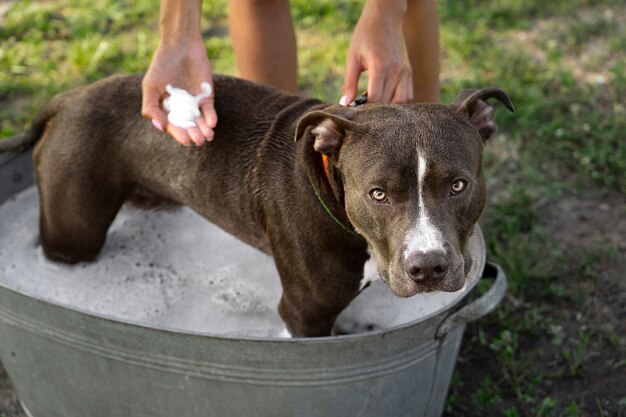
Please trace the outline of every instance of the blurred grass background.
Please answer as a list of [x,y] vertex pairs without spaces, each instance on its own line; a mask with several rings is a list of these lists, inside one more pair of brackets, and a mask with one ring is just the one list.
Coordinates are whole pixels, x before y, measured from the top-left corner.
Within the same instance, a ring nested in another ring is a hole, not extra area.
[[[468,329],[447,405],[447,415],[565,416],[610,415],[626,416],[626,327],[626,292],[624,280],[626,193],[626,9],[623,0],[439,0],[442,53],[442,98],[449,103],[461,88],[500,87],[509,92],[518,112],[498,111],[499,132],[485,148],[490,201],[481,222],[486,231],[490,255],[504,267],[512,283],[509,298],[495,314]],[[22,131],[35,114],[54,94],[113,74],[145,71],[158,39],[158,0],[59,0],[0,2],[0,139]],[[300,70],[299,85],[301,93],[335,103],[340,97],[345,55],[363,3],[359,0],[291,0],[297,32]],[[228,34],[226,0],[204,1],[203,16],[206,44],[216,72],[236,74],[234,57]]]

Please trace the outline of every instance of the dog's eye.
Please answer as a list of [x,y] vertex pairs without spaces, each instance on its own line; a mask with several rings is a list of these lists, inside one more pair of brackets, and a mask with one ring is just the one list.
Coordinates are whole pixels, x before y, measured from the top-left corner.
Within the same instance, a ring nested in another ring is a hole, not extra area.
[[370,192],[370,194],[371,198],[378,202],[385,202],[387,199],[385,192],[381,189],[375,189]]
[[456,179],[453,183],[451,187],[451,194],[458,194],[462,192],[466,187],[467,183],[466,181],[461,179]]

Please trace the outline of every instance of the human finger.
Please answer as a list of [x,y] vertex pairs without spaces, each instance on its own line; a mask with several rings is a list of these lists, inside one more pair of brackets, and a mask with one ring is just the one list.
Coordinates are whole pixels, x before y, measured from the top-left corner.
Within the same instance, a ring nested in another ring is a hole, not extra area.
[[192,140],[187,131],[187,129],[181,128],[172,124],[168,124],[166,131],[179,143],[184,146],[189,146],[192,144]]
[[[214,97],[210,97],[200,102],[200,110],[203,118],[207,125],[211,130],[215,128],[218,121],[218,117],[214,107]],[[205,134],[206,137],[209,138],[209,135]]]
[[343,95],[340,100],[340,104],[346,106],[356,98],[357,94],[359,77],[363,69],[359,58],[350,54],[349,54],[347,59],[343,87]]
[[193,127],[189,128],[186,128],[187,133],[191,139],[193,143],[197,145],[198,146],[202,146],[205,142],[206,141],[205,137],[198,127]]
[[368,85],[367,89],[368,95],[368,102],[374,103],[377,102],[384,102],[385,95],[384,97],[385,78],[378,71],[372,70],[370,73],[368,70]]
[[[208,83],[210,87],[210,91],[208,97],[204,97],[199,103],[199,108],[202,116],[206,122],[206,126],[211,129],[211,130],[216,127],[218,118],[214,107],[215,97],[215,90],[209,63],[209,70],[207,73],[203,74],[204,82]],[[208,138],[210,132],[203,129],[204,136]]]
[[204,117],[200,115],[195,121],[198,127],[207,141],[209,141],[213,139],[214,135],[213,128],[209,127]]
[[142,99],[142,106],[141,113],[144,118],[150,119],[155,127],[163,132],[167,124],[167,117],[160,107],[160,94],[158,88],[144,88]]
[[397,84],[394,91],[390,102],[396,104],[403,104],[412,101],[413,95],[412,77],[403,76]]

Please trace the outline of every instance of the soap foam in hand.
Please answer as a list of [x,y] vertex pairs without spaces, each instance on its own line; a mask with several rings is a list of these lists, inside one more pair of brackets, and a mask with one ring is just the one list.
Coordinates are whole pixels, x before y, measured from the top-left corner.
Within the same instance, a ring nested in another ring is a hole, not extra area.
[[163,105],[168,112],[168,121],[174,125],[183,128],[191,128],[197,126],[195,121],[201,114],[199,107],[200,101],[207,97],[210,97],[212,93],[211,85],[204,81],[201,85],[202,93],[195,96],[183,89],[176,88],[169,84],[166,87],[166,91],[171,95],[164,100]]

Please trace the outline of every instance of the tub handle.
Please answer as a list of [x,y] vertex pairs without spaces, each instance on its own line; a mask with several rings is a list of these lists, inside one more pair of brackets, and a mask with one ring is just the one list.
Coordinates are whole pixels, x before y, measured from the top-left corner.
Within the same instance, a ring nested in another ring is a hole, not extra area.
[[495,271],[495,281],[489,290],[479,298],[452,314],[442,321],[437,330],[436,335],[437,338],[443,338],[452,330],[457,327],[478,319],[492,311],[502,300],[506,293],[508,284],[505,274],[499,265],[488,261],[483,276],[492,276]]

